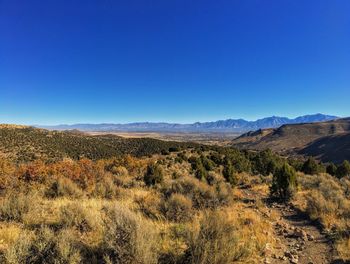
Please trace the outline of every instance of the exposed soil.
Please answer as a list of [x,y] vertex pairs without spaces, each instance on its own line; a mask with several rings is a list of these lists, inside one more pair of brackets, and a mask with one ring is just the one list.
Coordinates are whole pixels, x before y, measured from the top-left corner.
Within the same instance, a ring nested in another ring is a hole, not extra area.
[[264,263],[269,263],[273,264],[282,263],[323,264],[330,263],[336,263],[333,259],[333,248],[331,242],[321,230],[317,223],[310,220],[307,215],[300,211],[291,204],[284,204],[273,202],[260,194],[255,192],[249,188],[244,188],[242,192],[244,196],[243,200],[250,206],[254,205],[259,198],[263,202],[263,206],[254,207],[266,218],[270,221],[274,229],[273,233],[276,243],[273,245],[267,244],[266,246]]

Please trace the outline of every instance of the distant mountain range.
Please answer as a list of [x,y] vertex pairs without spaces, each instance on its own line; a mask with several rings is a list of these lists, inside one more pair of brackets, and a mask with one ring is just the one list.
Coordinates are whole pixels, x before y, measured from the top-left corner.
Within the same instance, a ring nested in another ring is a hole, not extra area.
[[123,124],[104,123],[100,124],[81,124],[49,126],[35,126],[38,127],[53,130],[72,130],[74,129],[82,131],[89,131],[110,132],[117,131],[140,132],[229,132],[242,133],[259,129],[276,128],[286,124],[290,124],[309,123],[327,121],[336,119],[339,117],[330,115],[318,114],[306,115],[292,119],[285,117],[281,117],[275,116],[259,119],[255,121],[249,121],[242,119],[231,119],[208,122],[198,122],[190,124],[184,124],[160,122],[142,122]]

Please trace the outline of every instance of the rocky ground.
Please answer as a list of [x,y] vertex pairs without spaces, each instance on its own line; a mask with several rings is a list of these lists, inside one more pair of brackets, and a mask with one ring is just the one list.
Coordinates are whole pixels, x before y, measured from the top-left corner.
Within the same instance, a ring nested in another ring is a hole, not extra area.
[[274,231],[273,235],[275,243],[266,245],[264,263],[269,264],[285,263],[318,264],[334,263],[333,258],[332,245],[325,234],[321,231],[315,222],[310,221],[308,217],[297,209],[291,204],[283,204],[272,202],[266,197],[248,188],[242,189],[243,198],[249,207],[254,207],[266,218],[270,221]]

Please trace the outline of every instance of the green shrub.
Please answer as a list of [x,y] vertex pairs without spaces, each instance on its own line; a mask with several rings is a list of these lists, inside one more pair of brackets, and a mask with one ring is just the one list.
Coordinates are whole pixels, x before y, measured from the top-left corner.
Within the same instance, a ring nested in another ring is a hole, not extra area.
[[208,173],[204,167],[205,166],[200,165],[202,166],[197,167],[196,171],[195,172],[195,177],[199,180],[205,181],[207,177]]
[[214,165],[213,161],[212,161],[204,155],[202,155],[200,156],[201,162],[206,170],[209,171],[213,170],[214,166]]
[[237,178],[233,167],[231,161],[227,158],[225,158],[224,163],[223,176],[226,180],[228,182],[232,185],[230,186],[235,186],[237,183]]
[[336,175],[338,178],[342,178],[346,176],[349,176],[350,174],[350,165],[349,161],[345,160],[342,164],[338,166],[336,173]]
[[201,158],[197,158],[192,156],[193,157],[190,157],[189,161],[194,172],[196,178],[200,180],[206,180],[208,172],[207,171],[202,162],[202,160]]
[[302,167],[302,172],[306,173],[304,174],[314,175],[320,173],[322,171],[320,166],[316,161],[314,158],[310,157],[304,163]]
[[160,166],[156,164],[152,164],[148,166],[146,172],[144,176],[144,180],[145,184],[149,186],[154,185],[163,181],[163,172]]
[[251,158],[253,167],[253,172],[256,174],[260,174],[264,176],[267,176],[274,173],[278,165],[278,158],[272,151],[268,149],[257,153]]
[[337,166],[333,163],[329,163],[326,168],[326,172],[331,175],[334,176],[336,175],[337,170]]
[[295,169],[288,164],[289,163],[284,163],[281,167],[277,169],[274,175],[273,174],[272,184],[270,188],[270,192],[271,196],[276,197],[283,200],[289,200],[293,195],[296,190],[297,186],[297,182],[296,173]]

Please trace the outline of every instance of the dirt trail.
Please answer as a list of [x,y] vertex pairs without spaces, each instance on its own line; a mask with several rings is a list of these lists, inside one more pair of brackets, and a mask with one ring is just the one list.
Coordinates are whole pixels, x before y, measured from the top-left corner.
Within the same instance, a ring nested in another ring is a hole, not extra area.
[[320,230],[314,222],[310,221],[308,217],[290,204],[280,204],[271,202],[266,198],[248,188],[241,191],[244,195],[244,201],[249,204],[255,204],[257,200],[261,200],[264,204],[262,208],[258,206],[256,208],[260,211],[261,215],[270,220],[274,228],[274,236],[276,240],[275,245],[267,245],[266,248],[265,264],[269,263],[273,264],[282,263],[321,264],[332,263],[332,246],[328,239]]

